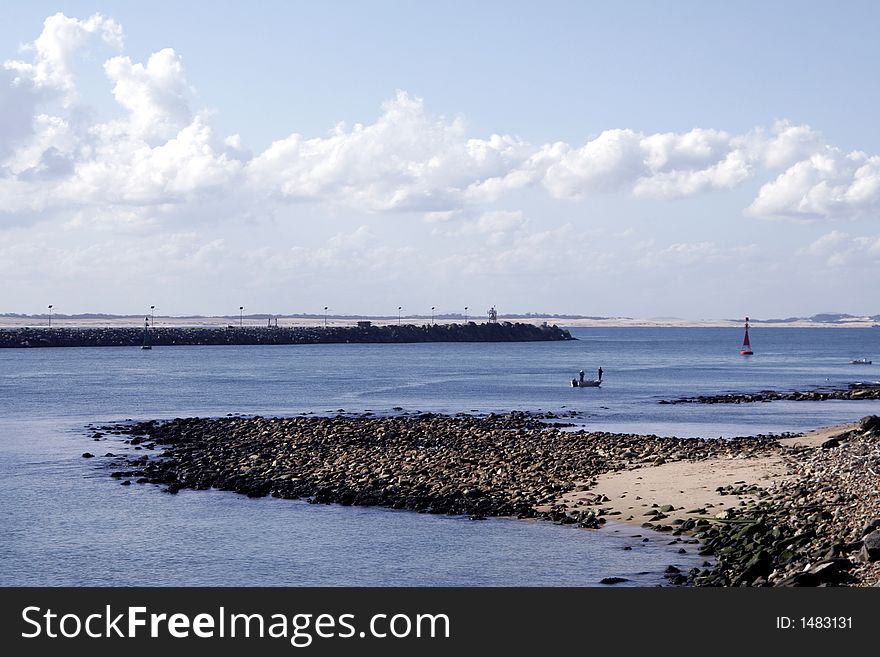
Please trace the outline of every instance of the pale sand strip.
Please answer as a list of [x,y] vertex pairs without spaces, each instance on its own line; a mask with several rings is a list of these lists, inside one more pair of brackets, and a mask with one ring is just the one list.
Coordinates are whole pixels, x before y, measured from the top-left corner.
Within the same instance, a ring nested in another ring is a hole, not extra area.
[[[545,317],[511,317],[499,316],[498,320],[522,323],[557,325],[564,328],[578,327],[601,328],[634,327],[668,328],[711,327],[742,328],[742,320],[714,319],[646,319],[624,318],[580,319]],[[99,327],[142,326],[144,314],[125,317],[72,318],[55,316],[52,320],[52,327]],[[790,322],[765,322],[753,324],[752,329],[759,333],[761,328],[869,328],[877,323],[869,318],[859,318],[837,323],[819,323],[804,319]],[[156,315],[154,324],[158,327],[209,326],[239,325],[239,317],[233,314],[229,316],[181,317]],[[0,316],[0,328],[38,327],[47,326],[47,316]],[[394,325],[398,324],[396,316],[335,318],[331,316],[328,320],[328,326],[354,326],[359,319],[369,319],[375,325]],[[319,314],[308,317],[279,317],[279,326],[320,326],[324,324],[323,316]],[[429,315],[401,318],[404,324],[428,324],[432,320]],[[268,319],[244,316],[243,326],[266,326]],[[464,318],[448,319],[435,318],[435,324],[461,323]],[[481,323],[487,321],[484,313],[468,317],[470,321]]]
[[[750,495],[719,494],[718,487],[755,485],[764,488],[789,477],[781,454],[752,458],[711,459],[700,461],[681,461],[600,475],[590,489],[567,493],[559,500],[571,510],[605,509],[610,519],[640,525],[645,522],[672,526],[674,520],[710,516],[714,516],[727,508],[738,506],[740,502],[754,498]],[[855,427],[855,423],[822,428],[799,437],[780,440],[780,444],[789,448],[816,448],[827,439]],[[657,522],[645,513],[666,505],[672,505],[676,509],[664,513],[667,517]],[[608,497],[607,501],[596,502],[598,495]],[[687,512],[705,508],[703,513],[691,514]]]

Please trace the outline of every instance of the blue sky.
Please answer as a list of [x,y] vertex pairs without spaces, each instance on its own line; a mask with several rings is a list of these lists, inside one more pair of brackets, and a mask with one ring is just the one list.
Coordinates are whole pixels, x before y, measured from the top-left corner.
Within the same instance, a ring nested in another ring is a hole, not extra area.
[[[741,2],[522,3],[284,2],[30,2],[5,5],[0,30],[0,104],[0,272],[15,284],[0,293],[0,311],[38,311],[50,302],[68,311],[138,312],[153,302],[171,312],[225,313],[243,303],[256,312],[313,311],[328,304],[339,313],[384,313],[401,305],[411,312],[496,304],[502,310],[568,312],[598,315],[715,317],[795,315],[831,310],[872,313],[880,248],[880,138],[874,126],[878,103],[877,3]],[[43,22],[58,12],[65,14],[43,33]]]

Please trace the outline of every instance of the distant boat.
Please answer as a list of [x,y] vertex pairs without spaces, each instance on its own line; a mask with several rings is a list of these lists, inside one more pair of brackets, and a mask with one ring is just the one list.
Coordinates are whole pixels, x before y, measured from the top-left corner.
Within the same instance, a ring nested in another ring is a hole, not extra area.
[[851,364],[868,365],[872,364],[872,361],[867,359],[868,358],[860,358],[851,361]]
[[601,381],[597,379],[585,380],[579,380],[575,378],[570,381],[571,387],[598,387],[601,385]]
[[740,355],[746,356],[753,355],[753,352],[750,345],[749,334],[749,319],[750,318],[746,317],[745,332],[741,350],[740,351]]

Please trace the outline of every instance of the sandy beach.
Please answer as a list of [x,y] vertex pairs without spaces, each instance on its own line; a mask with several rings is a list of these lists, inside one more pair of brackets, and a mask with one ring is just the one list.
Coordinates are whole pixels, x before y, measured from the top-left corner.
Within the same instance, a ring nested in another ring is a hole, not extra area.
[[[688,513],[695,509],[706,509],[711,516],[745,501],[757,501],[758,497],[752,492],[743,491],[735,494],[730,494],[721,490],[729,487],[766,488],[793,478],[782,452],[774,452],[758,456],[714,458],[701,461],[679,461],[599,475],[589,490],[590,498],[579,492],[567,493],[558,501],[573,509],[581,506],[599,496],[605,497],[601,506],[619,514],[618,520],[639,525],[652,518],[645,515],[648,510],[669,505],[675,508],[664,512],[665,517],[656,524],[675,528],[677,520],[685,520],[698,514]],[[857,423],[822,428],[801,436],[777,440],[782,447],[815,449],[830,438],[856,429]]]

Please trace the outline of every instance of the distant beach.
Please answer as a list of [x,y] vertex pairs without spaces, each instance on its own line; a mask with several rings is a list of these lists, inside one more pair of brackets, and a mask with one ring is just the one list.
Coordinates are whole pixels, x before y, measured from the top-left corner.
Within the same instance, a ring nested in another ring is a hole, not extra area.
[[[539,326],[545,324],[567,327],[733,328],[743,326],[743,319],[636,318],[622,317],[589,317],[558,315],[499,315],[498,322],[525,323]],[[871,328],[880,323],[876,317],[836,316],[832,319],[797,318],[782,320],[750,320],[755,328]],[[111,315],[92,316],[82,315],[73,316],[53,315],[52,326],[62,327],[143,327],[144,315],[115,316]],[[238,315],[220,316],[174,316],[156,315],[153,321],[155,327],[211,327],[240,326],[240,319]],[[262,314],[242,316],[241,326],[261,327],[277,321],[278,327],[323,327],[326,319],[320,315],[293,316]],[[397,316],[343,316],[327,315],[326,325],[334,327],[353,327],[360,321],[368,321],[377,326],[393,326],[399,324]],[[457,316],[403,315],[400,323],[445,325],[458,324],[466,321],[485,322],[487,318],[483,314],[467,317]],[[0,328],[43,327],[48,324],[48,315],[28,315],[6,314],[0,316]]]

